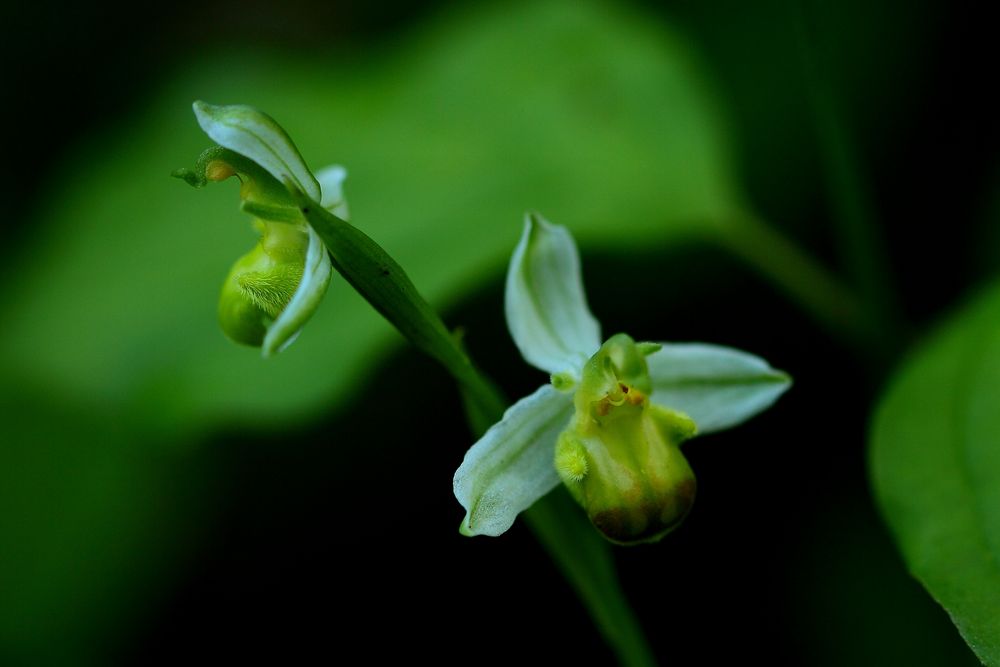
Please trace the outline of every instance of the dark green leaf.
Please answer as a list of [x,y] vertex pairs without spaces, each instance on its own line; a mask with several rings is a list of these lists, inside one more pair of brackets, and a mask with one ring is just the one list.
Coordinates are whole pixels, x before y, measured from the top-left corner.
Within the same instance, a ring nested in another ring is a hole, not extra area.
[[993,289],[954,317],[912,357],[890,387],[877,412],[872,434],[872,475],[878,499],[911,571],[950,615],[963,637],[985,664],[1000,665],[1000,408],[1000,289]]

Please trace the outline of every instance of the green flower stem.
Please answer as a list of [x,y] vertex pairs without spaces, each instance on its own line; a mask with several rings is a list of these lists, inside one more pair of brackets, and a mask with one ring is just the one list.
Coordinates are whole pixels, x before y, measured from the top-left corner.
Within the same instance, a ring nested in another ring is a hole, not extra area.
[[[418,292],[401,267],[373,240],[356,228],[324,209],[290,183],[286,183],[307,220],[326,245],[335,267],[368,302],[418,348],[440,362],[460,385],[471,423],[478,437],[502,417],[506,402],[494,385],[478,371],[436,313]],[[559,489],[540,500],[524,514],[529,526],[581,598],[598,628],[623,664],[636,667],[656,664],[648,644],[620,586],[610,546],[598,534],[564,491]]]
[[612,548],[597,532],[564,487],[560,486],[537,502],[521,515],[561,570],[587,608],[596,625],[615,652],[621,664],[635,667],[657,665],[656,661],[638,622],[621,589],[615,568]]
[[883,358],[898,349],[899,334],[902,327],[899,306],[895,299],[884,246],[870,194],[864,184],[862,164],[854,141],[828,74],[820,59],[823,35],[818,22],[810,21],[806,6],[800,1],[789,2],[792,23],[803,69],[807,95],[811,108],[834,210],[833,220],[838,237],[842,257],[855,288],[860,292],[867,337],[873,351]]

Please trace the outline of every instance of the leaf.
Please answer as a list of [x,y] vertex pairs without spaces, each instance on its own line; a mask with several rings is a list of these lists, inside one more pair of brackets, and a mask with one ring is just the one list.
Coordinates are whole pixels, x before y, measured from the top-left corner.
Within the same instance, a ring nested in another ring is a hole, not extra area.
[[955,315],[912,356],[889,387],[876,412],[871,435],[871,473],[877,500],[911,571],[946,610],[968,644],[986,665],[1000,665],[1000,413],[996,403],[1000,392],[1000,289],[994,288]]
[[526,361],[551,374],[570,372],[577,375],[585,362],[601,346],[600,325],[589,310],[583,285],[578,251],[572,236],[565,227],[553,225],[536,213],[528,213],[525,217],[524,231],[511,259],[506,281],[505,308],[507,323],[513,339]]
[[646,357],[653,386],[652,400],[659,405],[686,413],[697,425],[699,434],[714,432],[736,426],[771,406],[791,385],[791,378],[784,372],[774,369],[760,357],[729,347],[700,343],[664,343],[660,349]]
[[508,409],[501,420],[493,426],[469,449],[454,476],[455,496],[467,511],[461,527],[463,534],[497,536],[509,529],[518,515],[558,485],[559,479],[553,464],[556,438],[567,425],[573,412],[572,397],[546,384]]

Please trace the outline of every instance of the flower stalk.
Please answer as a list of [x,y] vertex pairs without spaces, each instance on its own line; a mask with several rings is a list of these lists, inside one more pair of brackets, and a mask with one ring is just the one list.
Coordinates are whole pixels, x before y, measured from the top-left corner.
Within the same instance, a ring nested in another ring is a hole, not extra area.
[[[476,436],[482,436],[490,425],[500,420],[507,403],[495,385],[477,369],[437,314],[420,294],[401,267],[377,244],[361,231],[315,204],[304,193],[291,188],[301,211],[330,250],[334,266],[363,297],[416,347],[438,361],[458,383],[466,402],[468,419]],[[584,603],[596,625],[622,664],[631,667],[648,667],[656,664],[652,651],[620,586],[609,544],[603,540],[565,493],[553,493],[542,498],[526,511],[524,516],[529,527]]]

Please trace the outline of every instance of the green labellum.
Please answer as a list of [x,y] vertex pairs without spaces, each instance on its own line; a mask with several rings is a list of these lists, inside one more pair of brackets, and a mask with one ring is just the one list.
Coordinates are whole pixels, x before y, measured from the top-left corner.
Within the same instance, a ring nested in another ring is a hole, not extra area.
[[302,278],[305,266],[308,237],[304,230],[293,224],[256,220],[256,224],[262,233],[261,239],[251,251],[236,261],[224,282],[219,303],[219,321],[224,333],[235,342],[260,347],[267,332],[268,325],[276,319],[292,298]]
[[657,541],[682,522],[693,504],[696,486],[694,475],[680,449],[680,442],[695,435],[696,426],[688,416],[650,404],[648,396],[652,388],[643,351],[628,335],[618,334],[607,341],[584,367],[580,386],[575,397],[576,414],[570,425],[559,437],[556,448],[555,466],[570,493],[586,511],[591,521],[608,539],[622,545]]

